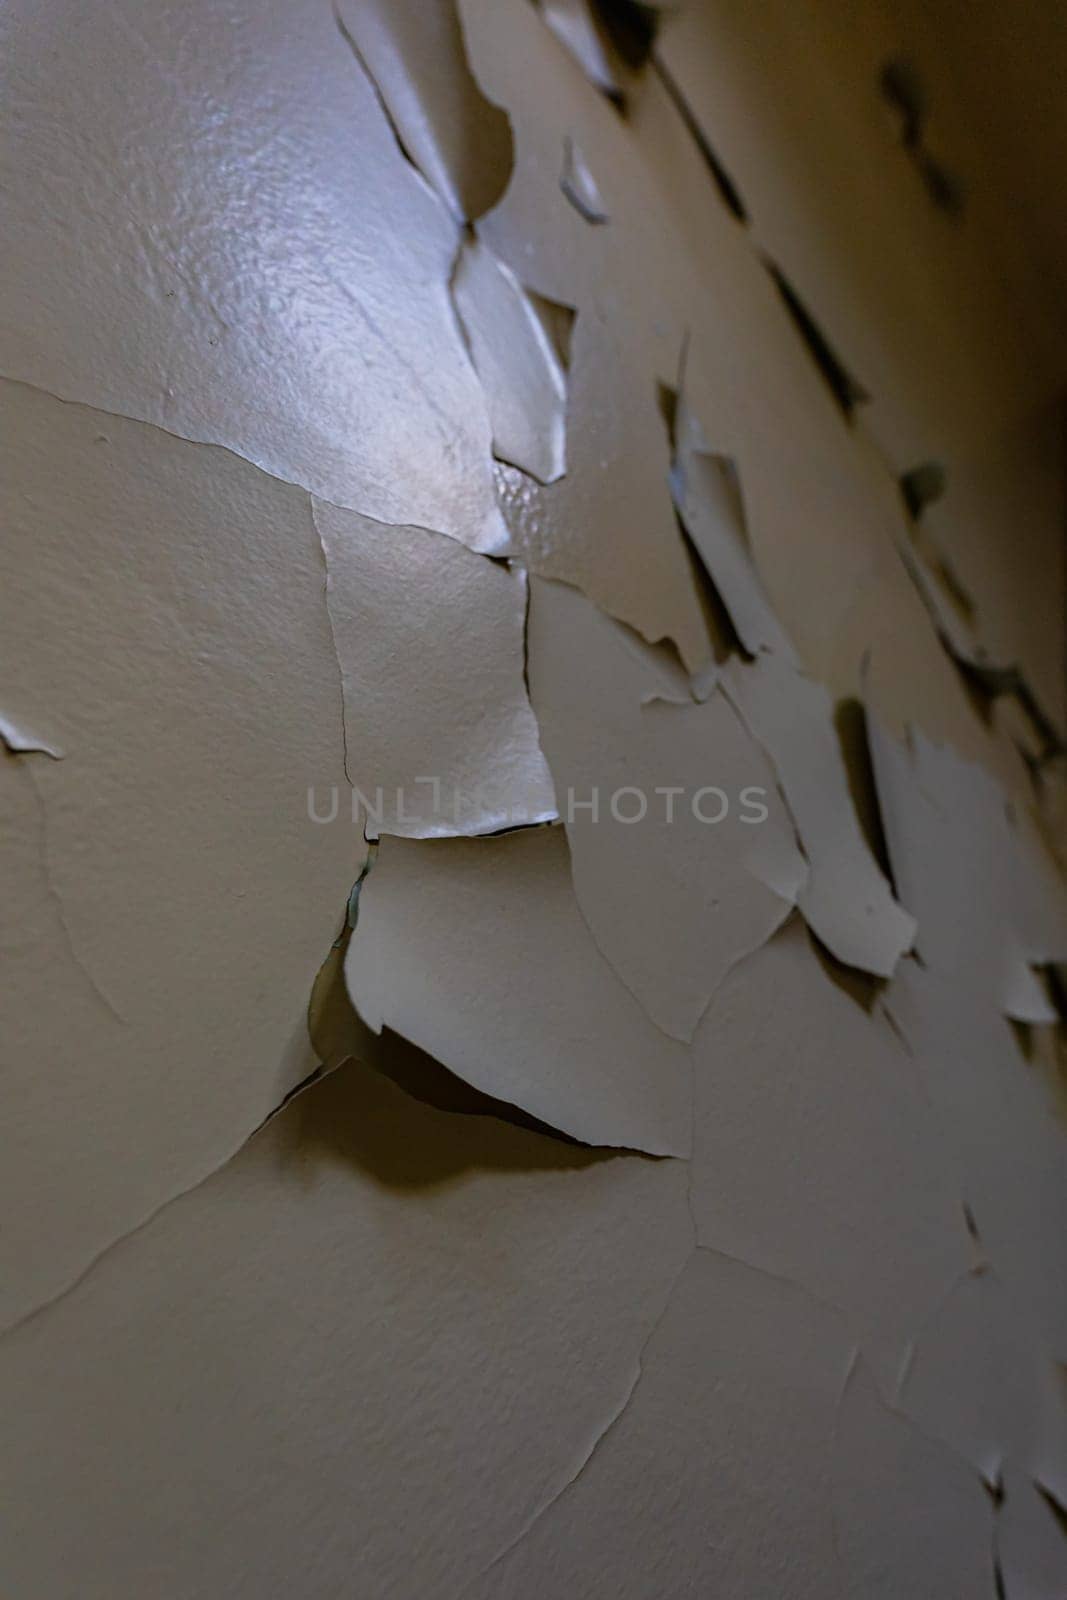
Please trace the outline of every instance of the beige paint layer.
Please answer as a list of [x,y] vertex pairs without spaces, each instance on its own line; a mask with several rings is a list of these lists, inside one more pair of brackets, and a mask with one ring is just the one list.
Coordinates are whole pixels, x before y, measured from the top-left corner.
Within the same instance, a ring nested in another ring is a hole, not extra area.
[[532,582],[528,654],[530,689],[567,834],[576,898],[597,946],[652,1020],[673,1038],[690,1041],[709,1000],[731,966],[768,939],[790,911],[808,874],[770,764],[723,693],[716,691],[702,704],[648,698],[658,666],[629,631],[597,611],[576,590],[535,578]]
[[[973,597],[967,645],[1021,666],[1053,720],[1063,704],[1056,393],[1067,377],[1058,315],[1009,224],[1008,184],[953,97],[969,75],[927,52],[935,21],[907,0],[659,6],[656,40],[623,32],[638,11],[581,0],[351,0],[13,4],[4,22],[8,268],[0,318],[7,468],[0,599],[1,986],[0,1081],[0,1589],[40,1599],[535,1600],[559,1594],[640,1600],[1061,1600],[1067,1472],[1062,880],[1034,851],[1033,729],[975,700],[902,555],[939,549]],[[932,107],[910,152],[876,83],[885,55],[918,40]],[[720,832],[691,811],[700,787],[766,789],[767,818]],[[920,163],[930,153],[968,180],[963,215],[933,210]],[[898,474],[934,460],[945,492],[909,516]],[[795,303],[812,313],[850,382],[835,398]],[[394,790],[368,847],[362,791]],[[471,801],[442,827],[433,782]],[[636,791],[664,822],[629,824]]]
[[[538,740],[538,729],[524,686],[525,625],[528,597],[525,572],[489,561],[440,534],[417,528],[390,526],[316,500],[312,510],[327,568],[326,597],[343,686],[346,766],[371,833],[382,831],[419,837],[493,832],[516,822],[543,822],[556,816],[552,782]],[[316,797],[319,813],[327,817],[335,807],[332,793]]]
[[[492,495],[486,410],[452,315],[448,287],[459,228],[401,154],[370,80],[344,43],[328,4],[300,7],[260,0],[225,8],[200,0],[195,4],[119,4],[91,14],[79,6],[18,4],[6,13],[4,97],[13,117],[6,215],[15,245],[8,262],[8,304],[21,313],[4,319],[0,371],[61,395],[156,424],[182,436],[227,446],[274,474],[379,520],[436,527],[477,548],[499,550],[507,540]],[[103,82],[125,86],[113,96],[98,91]]]
[[[40,1319],[0,1341],[0,1387],[6,1419],[2,1474],[5,1520],[20,1536],[0,1540],[0,1580],[10,1591],[43,1593],[60,1600],[112,1600],[117,1592],[174,1596],[236,1594],[330,1600],[342,1589],[360,1595],[454,1597],[550,1502],[585,1458],[638,1379],[637,1354],[650,1334],[689,1248],[684,1169],[677,1163],[597,1156],[481,1117],[453,1116],[416,1103],[366,1068],[353,1067],[297,1100],[230,1165],[113,1251],[84,1283]],[[74,1482],[58,1540],[52,1485]]]
[[633,1148],[657,1155],[685,1155],[690,1141],[690,1063],[683,1046],[659,1031],[603,958],[583,920],[571,885],[570,862],[562,827],[521,829],[492,840],[383,840],[376,863],[360,893],[358,925],[345,962],[346,983],[358,1013],[376,1033],[386,1025],[438,1059],[461,1078],[586,1144]]
[[345,787],[339,677],[325,609],[325,570],[306,495],[223,451],[187,444],[161,431],[6,383],[2,387],[7,510],[0,587],[0,682],[6,711],[21,725],[43,729],[64,756],[3,756],[7,864],[2,908],[6,1122],[16,1133],[0,1166],[3,1323],[25,1314],[74,1279],[117,1237],[228,1158],[289,1088],[315,1068],[304,1022],[311,980],[338,926],[365,847],[358,827],[316,827],[308,817],[308,784]]

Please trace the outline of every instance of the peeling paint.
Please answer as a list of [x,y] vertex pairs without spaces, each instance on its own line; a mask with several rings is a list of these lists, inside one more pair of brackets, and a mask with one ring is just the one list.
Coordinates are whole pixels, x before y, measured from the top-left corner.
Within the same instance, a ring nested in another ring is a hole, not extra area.
[[0,1497],[0,1588],[53,1600],[367,1594],[387,1600],[670,1600],[683,1595],[790,1600],[1059,1600],[1066,1591],[1065,977],[1062,407],[1067,339],[1044,196],[1053,192],[1057,47],[1034,0],[1003,20],[942,0],[667,4],[652,0],[232,0],[118,0],[105,10],[11,0],[3,72],[11,128],[0,362],[7,503],[0,554],[2,1137],[0,1168]]

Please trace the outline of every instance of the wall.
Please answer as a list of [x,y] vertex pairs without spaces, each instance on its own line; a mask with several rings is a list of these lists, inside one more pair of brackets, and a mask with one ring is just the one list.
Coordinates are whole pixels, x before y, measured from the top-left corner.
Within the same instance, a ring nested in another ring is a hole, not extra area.
[[1063,1063],[1064,650],[1062,253],[1044,184],[1056,137],[1050,88],[1063,31],[1034,4],[1012,29],[953,5],[713,0],[670,6],[522,0],[10,2],[5,19],[7,257],[0,333],[6,496],[0,631],[5,1135],[0,1174],[0,1587],[16,1599],[531,1600],[536,1596],[1061,1600],[1067,1589],[1067,1323]]

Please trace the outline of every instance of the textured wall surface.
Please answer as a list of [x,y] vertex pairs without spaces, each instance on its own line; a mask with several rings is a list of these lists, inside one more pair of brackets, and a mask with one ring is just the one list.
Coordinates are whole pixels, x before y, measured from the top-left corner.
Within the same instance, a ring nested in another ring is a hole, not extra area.
[[1056,75],[1067,46],[1055,9],[1027,0],[1012,28],[952,0],[677,0],[5,0],[0,601],[0,1038],[0,1591],[20,1600],[1063,1600],[1067,1593],[1067,1190],[1063,397],[1067,380]]

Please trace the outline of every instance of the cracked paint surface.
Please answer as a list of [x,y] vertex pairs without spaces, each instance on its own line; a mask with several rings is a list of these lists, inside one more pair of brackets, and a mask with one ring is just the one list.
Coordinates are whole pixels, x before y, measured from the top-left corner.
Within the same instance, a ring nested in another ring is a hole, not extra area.
[[0,554],[0,984],[4,988],[0,1175],[0,1588],[43,1599],[541,1600],[543,1595],[784,1600],[1060,1600],[1067,1591],[1067,1224],[1062,777],[1062,319],[1011,226],[1007,169],[968,126],[964,68],[934,48],[956,0],[803,7],[598,0],[119,1],[104,10],[15,0],[4,20],[10,262],[0,306],[5,512]]

